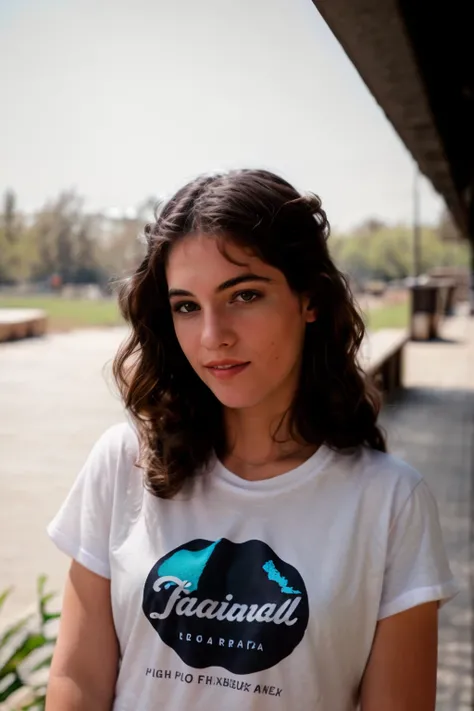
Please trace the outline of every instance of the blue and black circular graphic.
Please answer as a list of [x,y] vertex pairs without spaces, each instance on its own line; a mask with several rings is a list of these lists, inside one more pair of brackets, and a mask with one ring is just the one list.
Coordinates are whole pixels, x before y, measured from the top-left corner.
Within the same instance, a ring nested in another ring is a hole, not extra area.
[[302,577],[294,567],[277,556],[269,546],[257,539],[238,544],[225,539],[214,541],[197,539],[178,547],[159,560],[153,567],[146,581],[143,600],[143,612],[163,641],[174,650],[188,666],[196,668],[220,666],[235,674],[249,674],[270,668],[292,653],[303,637],[308,623],[309,614],[307,593]]

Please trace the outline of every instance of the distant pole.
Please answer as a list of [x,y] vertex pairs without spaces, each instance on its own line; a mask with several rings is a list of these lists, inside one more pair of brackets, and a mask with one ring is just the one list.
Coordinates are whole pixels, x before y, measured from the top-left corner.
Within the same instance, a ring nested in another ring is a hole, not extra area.
[[[470,258],[470,281],[469,285],[470,299],[470,315],[474,317],[474,202],[472,199],[469,212],[469,220],[468,224],[469,236]],[[472,184],[474,186],[474,180]]]
[[416,163],[415,168],[413,184],[413,267],[415,280],[420,276],[421,268],[421,242],[420,219],[420,202],[419,179],[419,171],[418,166]]

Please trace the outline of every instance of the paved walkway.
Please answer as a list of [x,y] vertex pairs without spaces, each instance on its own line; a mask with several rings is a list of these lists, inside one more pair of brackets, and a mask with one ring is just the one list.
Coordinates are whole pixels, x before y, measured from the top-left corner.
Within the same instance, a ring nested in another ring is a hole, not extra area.
[[[102,366],[111,359],[125,332],[122,328],[50,336],[46,339],[2,344],[0,353],[0,589],[13,584],[16,590],[2,617],[2,622],[23,612],[35,599],[35,581],[38,573],[48,573],[51,590],[60,590],[68,563],[64,556],[56,551],[45,535],[45,527],[66,495],[91,445],[106,427],[122,419],[122,407],[112,388],[109,367],[102,374]],[[446,543],[453,569],[463,588],[461,594],[441,611],[438,711],[470,711],[472,699],[471,590],[472,560],[470,540],[471,531],[474,401],[474,319],[456,318],[448,321],[442,333],[446,340],[437,343],[408,345],[406,356],[406,381],[408,388],[398,400],[384,409],[382,420],[388,431],[390,448],[420,470],[430,484],[438,500]]]
[[434,343],[410,343],[407,349],[405,380],[408,389],[398,400],[384,409],[382,421],[389,435],[389,444],[392,451],[408,461],[422,473],[432,489],[438,502],[445,541],[452,568],[462,588],[461,593],[440,612],[439,672],[438,679],[438,711],[471,711],[473,707],[472,593],[473,567],[472,527],[474,518],[472,482],[474,473],[474,319],[456,318],[446,322],[442,334],[444,340]]
[[45,533],[45,526],[55,513],[64,498],[95,439],[110,425],[123,420],[121,403],[113,391],[109,365],[115,351],[125,334],[123,329],[81,331],[48,336],[47,338],[0,344],[0,590],[13,584],[15,591],[5,608],[1,620],[21,613],[35,601],[36,577],[42,573],[48,574],[51,590],[61,590],[67,567],[67,559],[52,546]]

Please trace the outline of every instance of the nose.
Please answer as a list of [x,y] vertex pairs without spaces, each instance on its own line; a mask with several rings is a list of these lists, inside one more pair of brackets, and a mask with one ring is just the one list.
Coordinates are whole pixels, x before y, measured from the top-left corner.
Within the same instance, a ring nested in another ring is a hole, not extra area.
[[206,350],[216,352],[221,348],[231,346],[235,341],[235,334],[232,328],[229,316],[217,310],[213,310],[204,313],[202,321],[201,344]]

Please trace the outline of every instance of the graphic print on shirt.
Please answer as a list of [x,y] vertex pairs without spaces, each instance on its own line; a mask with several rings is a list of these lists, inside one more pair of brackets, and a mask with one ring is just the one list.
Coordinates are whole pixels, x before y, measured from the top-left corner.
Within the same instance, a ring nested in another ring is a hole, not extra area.
[[292,653],[303,638],[309,619],[308,597],[302,577],[294,567],[280,558],[268,545],[258,540],[251,540],[237,544],[224,538],[216,541],[198,539],[190,541],[165,555],[153,567],[146,580],[143,599],[143,612],[165,644],[172,648],[188,666],[196,668],[218,666],[236,674],[249,674],[270,668]]

